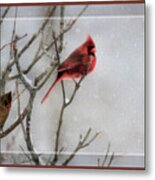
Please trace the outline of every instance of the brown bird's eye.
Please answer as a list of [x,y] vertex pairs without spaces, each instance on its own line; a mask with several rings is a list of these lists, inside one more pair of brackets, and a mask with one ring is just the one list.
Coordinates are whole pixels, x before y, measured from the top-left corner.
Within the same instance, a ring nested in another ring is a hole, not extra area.
[[5,106],[9,106],[7,105],[10,104],[12,100],[12,96],[11,93],[9,93],[4,95],[0,98],[0,102]]
[[4,105],[7,106],[8,105],[8,101],[6,100],[4,100]]

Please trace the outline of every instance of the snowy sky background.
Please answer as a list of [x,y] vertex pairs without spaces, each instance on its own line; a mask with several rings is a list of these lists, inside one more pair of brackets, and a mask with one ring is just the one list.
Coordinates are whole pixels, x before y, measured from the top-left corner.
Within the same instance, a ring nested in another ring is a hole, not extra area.
[[[88,147],[80,151],[79,154],[94,154],[101,155],[105,153],[109,140],[111,143],[111,151],[114,151],[116,155],[129,156],[144,156],[144,16],[143,5],[129,5],[111,5],[89,6],[83,16],[79,19],[71,30],[65,34],[64,40],[66,45],[61,55],[62,61],[76,48],[85,40],[89,33],[96,43],[97,51],[97,65],[95,71],[83,81],[79,90],[71,106],[66,109],[64,118],[63,129],[61,136],[61,143],[65,148],[65,153],[71,153],[79,139],[79,134],[84,133],[91,127],[94,133],[100,131],[103,133]],[[55,133],[59,117],[61,100],[62,100],[60,85],[57,85],[44,105],[40,104],[41,99],[51,84],[54,80],[56,73],[49,80],[37,96],[35,103],[35,107],[32,114],[32,136],[35,147],[40,152],[51,152],[51,148],[54,144]],[[17,30],[18,34],[28,33],[28,38],[19,42],[19,47],[23,45],[27,42],[29,36],[35,32],[42,21],[42,17],[45,12],[47,7],[21,7],[18,9]],[[2,28],[1,44],[4,44],[10,40],[12,23],[13,23],[14,9],[13,7],[6,19]],[[42,60],[28,76],[31,79],[51,61],[44,58]],[[66,19],[79,13],[83,6],[68,6],[65,11]],[[35,43],[30,50],[22,58],[22,66],[25,67],[31,62],[32,55],[35,51]],[[24,140],[18,127],[15,132],[17,145],[13,149],[14,153],[19,151],[19,145]],[[65,86],[68,98],[71,95],[74,85],[72,81],[65,81]],[[4,66],[8,57],[7,48],[1,55],[1,59]],[[7,127],[15,115],[13,109],[10,114],[9,120],[6,124]],[[11,134],[3,144],[4,151],[6,142],[11,140]],[[50,39],[50,27],[47,31],[47,39]],[[22,98],[24,106],[26,102],[26,93]],[[8,90],[14,85],[8,82],[7,88]],[[55,16],[56,21],[59,21],[58,12]],[[141,159],[138,166],[143,166],[143,162]],[[16,108],[16,102],[13,107]],[[118,160],[117,165],[120,165]]]

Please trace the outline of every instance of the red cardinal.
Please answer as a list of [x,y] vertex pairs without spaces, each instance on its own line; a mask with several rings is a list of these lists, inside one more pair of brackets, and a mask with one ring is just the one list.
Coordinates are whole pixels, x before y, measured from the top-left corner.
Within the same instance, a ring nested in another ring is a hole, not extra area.
[[11,92],[10,92],[6,94],[4,94],[4,95],[0,97],[0,131],[2,130],[5,123],[9,114],[10,108],[11,108],[12,96]]
[[66,60],[61,64],[59,66],[57,70],[58,72],[57,77],[56,79],[47,92],[41,102],[42,103],[46,100],[50,93],[57,83],[58,83],[62,80],[67,79],[73,79],[82,77],[83,75],[91,73],[94,69],[96,64],[96,58],[95,54],[96,50],[95,44],[91,36],[88,36],[86,40],[82,45],[72,52]]

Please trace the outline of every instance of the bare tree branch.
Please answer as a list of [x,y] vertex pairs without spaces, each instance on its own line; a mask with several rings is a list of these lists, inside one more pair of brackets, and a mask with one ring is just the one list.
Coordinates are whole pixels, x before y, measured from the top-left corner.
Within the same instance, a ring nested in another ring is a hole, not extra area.
[[113,152],[110,158],[108,165],[108,167],[110,167],[114,159],[115,155],[115,153]]
[[40,164],[39,157],[36,153],[33,146],[30,134],[31,128],[31,116],[33,107],[33,103],[36,93],[36,89],[33,87],[31,82],[29,82],[29,81],[23,73],[22,74],[21,68],[18,61],[18,51],[16,45],[16,43],[14,43],[13,46],[13,50],[14,58],[16,66],[17,69],[20,76],[19,77],[20,79],[23,83],[25,87],[29,91],[30,95],[28,106],[27,108],[28,108],[27,114],[26,117],[26,126],[25,139],[27,146],[27,147],[30,152],[32,158],[36,165],[39,165]]
[[16,67],[18,71],[18,73],[20,76],[19,77],[20,79],[28,90],[29,92],[34,91],[35,88],[33,87],[31,82],[29,82],[31,81],[27,79],[29,78],[25,77],[27,76],[23,74],[21,68],[19,64],[18,58],[16,45],[14,43],[14,56]]
[[75,87],[70,99],[65,105],[66,107],[70,105],[72,102],[80,86],[80,85],[84,79],[86,75],[85,73],[81,78],[78,83],[76,83]]
[[67,165],[75,156],[78,151],[90,145],[90,143],[92,143],[97,137],[100,133],[101,132],[96,133],[89,141],[87,141],[92,130],[90,129],[92,128],[90,128],[85,135],[83,139],[81,139],[81,135],[79,141],[76,147],[73,152],[62,164],[63,165]]
[[[25,140],[30,156],[26,158],[31,162],[35,163],[37,165],[42,165],[38,154],[35,149],[34,145],[31,138],[31,128],[32,114],[34,102],[37,93],[45,84],[58,65],[60,64],[60,53],[62,52],[64,44],[64,34],[68,32],[73,26],[79,18],[84,12],[88,6],[85,6],[75,18],[70,20],[65,26],[64,21],[64,14],[65,10],[63,5],[60,8],[60,27],[59,25],[60,30],[57,34],[53,33],[53,40],[48,44],[46,48],[42,47],[44,43],[43,36],[43,32],[48,24],[50,19],[53,15],[57,7],[48,8],[47,16],[40,27],[36,33],[31,36],[29,40],[19,52],[16,46],[17,42],[27,36],[25,35],[20,37],[16,35],[16,26],[17,8],[16,10],[11,42],[6,44],[0,48],[1,52],[6,46],[10,45],[11,54],[13,54],[13,58],[11,56],[8,64],[6,68],[3,72],[3,78],[6,80],[14,80],[18,83],[18,79],[21,81],[25,89],[29,92],[29,96],[28,103],[21,114],[20,101],[20,94],[17,83],[16,85],[17,99],[17,111],[18,117],[16,121],[6,130],[0,134],[0,138],[4,138],[16,128],[20,123],[24,132],[25,136]],[[60,153],[65,149],[59,145],[60,138],[64,116],[65,109],[71,104],[81,83],[84,79],[87,74],[87,71],[81,78],[78,83],[76,83],[74,90],[68,102],[66,102],[66,96],[64,82],[61,82],[61,87],[63,98],[63,102],[61,107],[58,125],[56,132],[55,147],[54,146],[55,153],[53,159],[49,163],[55,165],[58,160]],[[82,139],[82,135],[80,135],[80,139],[78,143],[73,152],[63,163],[63,165],[67,165],[74,157],[79,150],[88,146],[96,139],[99,134],[100,133],[96,133],[93,137],[89,138],[92,130],[91,127],[86,133]],[[44,55],[48,56],[52,61],[49,66],[44,71],[34,78],[34,83],[30,82],[32,81],[28,79],[28,74],[31,70],[39,61]],[[31,62],[25,70],[24,70],[20,64],[20,61],[23,54],[26,53],[33,43],[37,38],[41,38],[39,39],[39,43],[33,58]],[[54,56],[49,56],[48,52],[54,45],[55,51]],[[15,64],[17,70],[17,74],[10,76],[10,73]],[[26,121],[25,128],[22,122],[25,118]],[[25,152],[23,148],[22,149],[25,155]]]
[[39,165],[40,163],[39,158],[34,149],[31,138],[30,133],[31,127],[30,129],[31,125],[30,124],[32,111],[33,107],[33,103],[36,93],[36,91],[29,81],[25,77],[25,75],[23,75],[18,61],[17,50],[16,45],[14,45],[14,51],[15,61],[18,72],[20,76],[19,76],[24,85],[28,90],[30,94],[28,110],[26,119],[26,132],[25,136],[26,136],[25,138],[28,150],[29,150],[32,158],[36,165]]
[[[57,66],[57,64],[53,65],[55,66],[50,67],[50,69],[49,70],[45,70],[45,72],[44,72],[40,75],[37,77],[36,77],[35,81],[35,85],[36,85],[38,90],[40,90],[42,88],[49,78],[54,71]],[[42,78],[44,78],[44,80],[39,84],[38,84],[40,80],[41,82]]]
[[[15,38],[16,31],[16,20],[18,11],[18,7],[15,7],[15,14],[13,28],[12,33],[11,42],[13,42],[14,40],[15,39],[16,41],[17,37]],[[13,51],[13,45],[15,44],[11,43],[10,46],[10,59],[12,59],[14,55],[13,54],[14,49]]]
[[[11,43],[14,39],[16,29],[16,25],[17,11],[17,6],[15,9],[15,14],[13,27],[11,41]],[[5,76],[2,72],[2,79],[4,80],[3,87],[2,88],[4,92],[5,90],[5,83],[6,85],[5,81],[6,77],[9,73],[11,70],[11,68],[8,69],[6,68]],[[10,44],[10,60],[12,57],[12,44]]]
[[111,145],[110,141],[108,144],[108,146],[105,157],[102,163],[102,167],[103,165],[104,167],[107,160],[110,149]]
[[[55,148],[54,150],[55,152],[53,159],[51,162],[52,166],[53,165],[58,161],[59,143],[60,136],[62,124],[63,122],[63,116],[65,108],[70,105],[74,98],[77,91],[80,86],[80,84],[83,80],[87,74],[87,73],[89,69],[89,64],[87,69],[87,71],[81,78],[77,84],[76,82],[76,85],[72,95],[69,101],[69,102],[66,103],[66,97],[64,85],[63,81],[61,81],[61,85],[63,97],[63,103],[61,108],[60,115],[59,119],[58,126],[56,133]],[[57,59],[59,64],[60,64],[60,61],[59,50],[63,49],[62,48],[63,43],[60,42],[60,47],[58,50],[57,41],[59,37],[63,42],[63,37],[64,33],[61,33],[60,32],[59,36],[55,36],[55,34],[53,31],[53,37]],[[78,17],[73,21],[70,21],[73,23],[69,23],[69,26],[73,27],[72,26],[85,10],[88,7],[86,6],[80,13]],[[84,143],[82,148],[82,146],[80,146],[80,149],[83,148],[89,145],[98,135],[97,133],[90,141],[85,144]],[[62,18],[60,22],[60,27],[63,28],[63,17]],[[88,137],[91,130],[89,130],[84,140],[84,142],[86,138],[87,140],[87,135]],[[74,152],[69,159],[72,159],[74,156],[75,152]],[[71,160],[66,160],[66,164]],[[74,151],[78,151],[79,146],[76,150]],[[64,13],[64,9],[61,9],[62,12],[63,11]],[[61,12],[61,16],[63,16],[63,15],[63,13]],[[63,30],[61,31],[63,32]]]
[[[47,46],[46,51],[45,53],[45,51],[44,51],[37,56],[39,57],[34,57],[32,61],[32,65],[31,63],[26,70],[23,70],[23,74],[27,74],[40,59],[45,55],[46,55],[46,52],[48,51],[52,48],[55,43],[55,41],[58,41],[60,37],[69,31],[73,26],[79,18],[84,12],[86,10],[88,6],[86,5],[77,16],[78,17],[76,17],[69,22],[63,30],[62,28],[62,31],[56,36],[54,41],[53,41]],[[29,43],[25,46],[29,46],[25,48],[23,48],[23,52],[22,51],[22,49],[18,54],[18,58],[20,58],[23,53],[24,52],[26,51],[26,50],[31,44],[34,40],[33,40],[33,37],[32,39],[33,41]],[[18,75],[12,76],[10,80],[12,80],[19,77],[19,74],[16,74]],[[9,66],[8,68],[12,67],[14,65],[14,61],[12,61]]]
[[98,158],[98,166],[106,167],[110,167],[115,157],[115,153],[113,151],[112,154],[110,152],[111,144],[109,141],[108,145],[105,155],[103,158],[101,165],[100,164],[101,160],[102,159]]
[[28,162],[32,164],[32,160],[30,156],[29,158],[29,156],[25,151],[24,149],[21,145],[19,146],[20,148],[21,149],[28,160]]
[[[56,55],[58,63],[60,64],[60,59],[59,52],[55,35],[54,31],[53,33],[53,37],[55,46]],[[66,97],[65,93],[65,89],[64,84],[62,79],[61,84],[62,91],[63,97],[63,104],[65,104],[65,100],[66,98],[65,95]],[[61,45],[62,47],[62,42],[60,45],[61,48],[59,48],[60,49],[62,49]],[[63,39],[63,35],[62,34],[61,41]],[[61,21],[61,23],[62,23],[62,22]]]
[[[66,7],[62,6],[60,8],[60,18],[61,16],[60,23],[60,33],[64,28],[64,16],[65,8]],[[63,48],[64,34],[61,34],[60,37],[60,41],[59,52],[61,52]]]
[[[58,159],[59,143],[60,133],[63,120],[63,116],[65,107],[65,100],[66,98],[64,85],[63,81],[61,81],[61,85],[63,98],[63,103],[60,114],[58,126],[56,133],[55,148],[55,154],[53,159],[51,163],[51,164],[55,164],[56,163]],[[53,31],[53,37],[55,44],[55,49],[58,62],[60,65],[60,60],[59,51],[60,50],[62,50],[62,48],[58,48],[60,49],[58,50],[57,41],[55,39],[55,34]],[[61,26],[62,28],[62,24],[63,24],[61,20]],[[61,41],[63,38],[64,37],[61,37]],[[61,42],[60,46],[63,44]]]
[[27,147],[30,152],[31,156],[33,160],[36,165],[40,165],[40,162],[38,154],[36,153],[34,148],[33,145],[30,134],[31,130],[31,117],[33,106],[33,102],[35,98],[36,92],[31,92],[29,100],[29,104],[27,116],[26,121],[26,141]]
[[56,9],[56,6],[54,6],[48,14],[47,17],[41,26],[36,34],[32,35],[32,36],[28,42],[22,49],[19,53],[18,56],[19,59],[23,53],[27,50],[34,41],[45,28],[50,19],[50,18],[54,13]]
[[[46,49],[46,51],[48,51],[52,48],[55,43],[55,41],[59,40],[60,36],[63,34],[64,34],[70,30],[79,18],[84,12],[86,10],[87,6],[86,5],[78,15],[77,17],[70,21],[70,23],[68,23],[64,29],[56,36],[54,41],[51,42]],[[34,62],[36,63],[37,62],[45,55],[45,52],[42,52],[35,60]],[[29,70],[31,70],[30,68]]]
[[5,137],[13,131],[21,122],[22,121],[23,121],[27,114],[27,108],[24,109],[24,110],[17,119],[12,125],[9,125],[11,126],[2,132],[2,134],[0,131],[0,139]]
[[[18,80],[16,80],[16,88],[17,102],[17,108],[18,116],[20,116],[21,112],[21,108],[19,94],[19,87]],[[21,126],[23,133],[25,139],[26,137],[26,135],[25,128],[22,120],[21,122]]]
[[[20,58],[23,54],[31,45],[37,38],[38,36],[39,38],[40,33],[44,30],[50,19],[50,18],[54,13],[56,9],[56,6],[55,6],[50,10],[52,11],[48,11],[48,15],[46,20],[45,18],[45,20],[42,24],[38,31],[38,32],[33,35],[32,36],[28,42],[20,51],[17,56],[18,56],[18,59],[20,59]],[[3,77],[5,77],[7,73],[15,63],[15,61],[13,60],[11,61],[10,59],[10,62],[6,68],[6,69],[3,73]],[[24,74],[28,73],[35,64],[35,63],[39,62],[37,61],[33,62],[34,60],[33,61],[32,60],[33,65],[29,65],[32,67],[28,67],[28,69],[24,71],[23,70],[23,74]],[[12,76],[10,80],[12,80],[19,77],[19,73],[18,75]]]
[[7,7],[4,12],[0,19],[0,26],[3,22],[3,20],[6,16],[10,8],[11,7]]
[[17,36],[17,38],[6,44],[1,47],[0,50],[1,51],[7,47],[8,46],[14,43],[15,43],[16,40],[16,42],[21,40],[27,36],[27,34],[25,34],[21,36]]

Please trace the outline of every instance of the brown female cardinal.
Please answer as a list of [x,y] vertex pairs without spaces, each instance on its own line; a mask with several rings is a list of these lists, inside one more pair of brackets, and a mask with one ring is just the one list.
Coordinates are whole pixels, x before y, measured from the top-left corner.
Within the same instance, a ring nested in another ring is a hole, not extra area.
[[0,131],[3,130],[3,127],[6,121],[10,111],[12,99],[12,95],[11,92],[9,92],[0,97]]
[[42,103],[46,100],[48,96],[57,83],[59,83],[61,80],[68,79],[74,80],[75,78],[79,78],[86,74],[87,74],[91,73],[94,69],[96,64],[96,58],[95,54],[96,50],[95,44],[93,40],[90,35],[89,35],[84,43],[72,52],[66,60],[61,64],[59,66],[57,70],[58,74],[56,79],[47,92],[41,102]]

